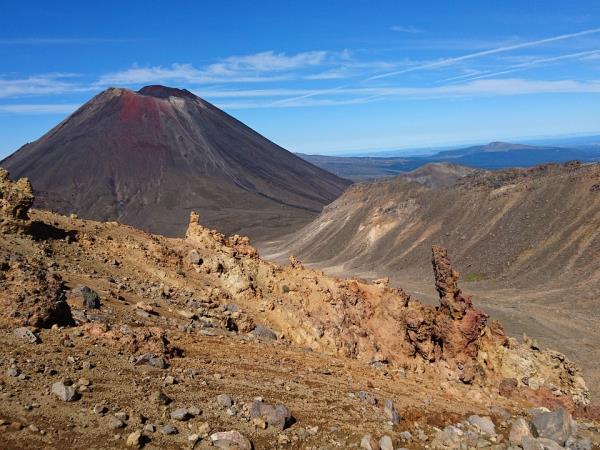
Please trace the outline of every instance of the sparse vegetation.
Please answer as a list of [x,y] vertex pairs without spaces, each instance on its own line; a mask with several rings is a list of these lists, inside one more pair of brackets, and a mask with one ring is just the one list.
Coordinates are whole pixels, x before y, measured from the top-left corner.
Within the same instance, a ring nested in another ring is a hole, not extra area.
[[485,274],[481,273],[471,272],[472,273],[468,273],[464,278],[464,282],[473,282],[482,281],[486,279],[487,278]]

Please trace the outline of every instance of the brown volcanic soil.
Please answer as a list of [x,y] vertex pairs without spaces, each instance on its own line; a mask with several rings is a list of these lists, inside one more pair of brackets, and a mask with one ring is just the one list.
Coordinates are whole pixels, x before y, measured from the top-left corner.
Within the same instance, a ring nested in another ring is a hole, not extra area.
[[240,232],[256,238],[281,234],[305,224],[317,215],[323,207],[339,196],[349,183],[305,161],[273,143],[214,106],[187,91],[159,86],[148,86],[137,92],[113,88],[102,92],[37,141],[26,145],[0,163],[16,178],[27,176],[37,191],[36,206],[66,214],[75,213],[88,219],[115,220],[153,232],[171,236],[182,235],[191,209],[202,210],[205,223],[229,233]]
[[[246,239],[235,235],[228,239],[199,225],[193,215],[185,239],[166,238],[114,223],[102,223],[76,219],[33,210],[29,227],[15,209],[30,202],[30,195],[15,196],[13,191],[30,193],[27,183],[6,187],[5,174],[0,173],[0,211],[19,228],[0,234],[0,443],[2,448],[123,448],[126,436],[148,424],[176,426],[180,433],[169,436],[146,430],[147,448],[206,448],[206,433],[235,429],[252,439],[255,448],[356,448],[365,432],[379,437],[386,433],[399,445],[401,431],[411,430],[414,439],[402,445],[415,450],[429,445],[440,428],[474,413],[492,416],[504,445],[508,434],[506,412],[522,416],[531,405],[564,406],[574,409],[574,402],[585,403],[586,394],[576,368],[564,356],[506,338],[497,324],[480,323],[486,318],[456,289],[456,278],[441,248],[435,251],[436,286],[444,298],[439,309],[423,306],[400,290],[387,288],[385,281],[374,283],[330,278],[293,260],[289,268],[262,261]],[[244,405],[257,397],[289,407],[296,421],[282,433],[270,425],[264,430],[250,422]],[[49,391],[54,382],[73,382],[81,398],[64,403]],[[100,308],[85,307],[75,288],[82,283],[100,294]],[[391,397],[403,419],[395,427],[388,423],[381,404]],[[198,407],[202,412],[185,423],[169,418],[176,407]],[[147,352],[164,359],[168,366],[164,369],[132,363]],[[15,328],[26,324],[42,341],[34,344],[15,334]],[[237,404],[230,412],[216,403],[217,394],[230,394]],[[258,338],[256,324],[263,324],[276,332],[277,339]],[[112,429],[109,423],[119,411],[127,414],[124,428]],[[160,405],[151,398],[159,389],[173,399],[169,405]],[[358,399],[358,391],[368,391],[377,398],[376,406]],[[469,381],[456,378],[479,361],[481,365]],[[507,376],[519,381],[519,387],[508,391],[500,389]],[[595,441],[600,438],[595,425],[585,426]],[[202,438],[194,447],[187,438],[195,432]],[[94,412],[95,405],[106,405],[105,416]],[[47,319],[39,323],[40,330],[30,325],[37,316]],[[76,323],[45,328],[72,318]]]
[[426,263],[430,245],[438,243],[448,248],[455,264],[485,310],[505,323],[512,334],[530,334],[542,343],[570,354],[584,369],[596,398],[600,393],[600,345],[598,300],[600,293],[600,179],[600,165],[543,165],[532,169],[474,173],[450,188],[431,189],[396,178],[369,184],[354,185],[340,198],[326,208],[319,218],[285,241],[267,243],[261,247],[268,258],[280,259],[291,253],[331,274],[350,273],[369,278],[387,276],[420,297],[432,297]]

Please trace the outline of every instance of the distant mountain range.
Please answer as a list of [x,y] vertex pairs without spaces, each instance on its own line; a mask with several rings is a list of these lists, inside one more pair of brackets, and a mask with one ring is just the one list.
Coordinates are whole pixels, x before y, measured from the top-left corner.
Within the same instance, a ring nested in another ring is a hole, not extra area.
[[600,161],[600,147],[588,144],[576,147],[540,146],[501,142],[492,142],[486,145],[481,145],[449,150],[444,150],[429,156],[387,157],[344,157],[298,154],[304,159],[338,176],[356,181],[361,181],[396,175],[403,172],[411,171],[429,163],[443,162],[483,169],[499,169],[517,167],[529,167],[546,163],[561,163],[573,160],[578,160],[582,162],[591,162]]
[[85,218],[107,221],[114,220],[160,234],[182,236],[186,228],[190,210],[196,210],[202,217],[202,223],[226,233],[241,233],[260,238],[287,232],[310,221],[329,203],[339,196],[350,183],[311,164],[275,144],[219,109],[188,91],[164,86],[147,86],[138,91],[116,88],[107,89],[89,101],[70,116],[35,142],[25,145],[0,163],[15,178],[27,176],[37,190],[36,206],[66,214],[75,213]]

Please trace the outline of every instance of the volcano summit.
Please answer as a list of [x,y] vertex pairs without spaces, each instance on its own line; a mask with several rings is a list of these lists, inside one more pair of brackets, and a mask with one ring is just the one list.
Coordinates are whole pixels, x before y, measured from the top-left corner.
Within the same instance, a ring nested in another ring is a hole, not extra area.
[[348,182],[312,165],[275,144],[219,109],[188,91],[162,86],[147,86],[136,92],[119,88],[109,88],[92,99],[37,141],[25,145],[0,163],[15,177],[28,177],[37,189],[36,206],[66,214],[74,212],[87,219],[114,220],[156,233],[174,236],[183,234],[191,209],[202,211],[204,222],[227,233],[238,232],[261,238],[289,232],[289,227],[307,223],[345,190]]

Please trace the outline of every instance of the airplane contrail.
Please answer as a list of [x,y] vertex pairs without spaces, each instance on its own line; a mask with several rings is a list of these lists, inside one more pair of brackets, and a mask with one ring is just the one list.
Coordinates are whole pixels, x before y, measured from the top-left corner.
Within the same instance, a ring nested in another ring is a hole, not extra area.
[[448,58],[437,61],[416,66],[398,71],[390,72],[369,77],[365,81],[385,78],[397,75],[425,69],[433,68],[447,65],[462,61],[504,52],[540,45],[547,43],[559,41],[596,33],[600,33],[600,28],[596,28],[575,33],[561,35],[549,38],[496,48],[452,58]]
[[[544,44],[578,37],[591,34],[600,33],[600,28],[595,28],[575,33],[565,34],[543,39],[516,44],[478,52],[456,57],[443,59],[441,60],[416,66],[398,71],[390,72],[372,76],[360,81],[362,82],[385,78],[426,69],[449,65],[466,60],[475,59],[480,57]],[[345,85],[310,93],[300,96],[280,100],[272,103],[274,106],[283,104],[332,92],[349,87],[357,83],[351,83]]]

